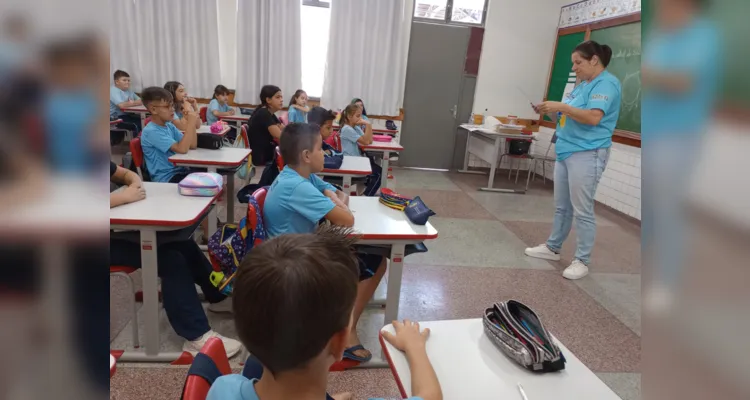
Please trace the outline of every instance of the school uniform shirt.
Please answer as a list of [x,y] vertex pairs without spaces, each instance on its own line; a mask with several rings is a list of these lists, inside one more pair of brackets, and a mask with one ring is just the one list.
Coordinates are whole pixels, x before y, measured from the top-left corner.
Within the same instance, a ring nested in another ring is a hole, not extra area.
[[263,216],[268,236],[273,237],[284,234],[297,233],[303,234],[313,232],[321,219],[325,217],[335,206],[332,200],[324,195],[323,191],[327,189],[335,192],[336,188],[313,174],[307,179],[301,176],[291,167],[287,166],[282,170],[269,189],[264,205]]
[[272,160],[275,150],[276,144],[268,130],[269,127],[280,123],[279,119],[265,107],[259,107],[253,113],[249,121],[248,128],[248,134],[251,148],[253,152],[253,164],[257,166],[264,166],[267,162]]
[[340,128],[340,134],[342,151],[344,155],[355,156],[361,156],[361,154],[358,145],[358,139],[365,134],[359,126],[352,127],[348,125],[346,125]]
[[291,123],[306,123],[307,121],[307,112],[304,112],[294,107],[289,107],[288,112],[288,122]]
[[180,111],[175,111],[174,114],[173,120],[179,120],[183,118],[183,113]]
[[604,114],[600,122],[594,126],[580,123],[565,115],[558,117],[556,151],[558,160],[562,161],[569,157],[571,153],[612,147],[612,135],[619,117],[621,98],[621,84],[615,76],[605,70],[590,82],[586,81],[581,82],[570,94],[563,99],[563,103],[568,104],[576,108],[588,110],[600,109]]
[[695,137],[705,131],[711,119],[711,115],[721,80],[723,53],[719,31],[711,22],[702,18],[695,18],[692,22],[680,29],[666,32],[655,30],[644,48],[643,66],[661,72],[671,72],[689,76],[691,84],[688,90],[677,94],[655,88],[644,88],[641,105],[642,115],[642,134],[644,140],[691,136]]
[[187,168],[177,167],[168,161],[169,157],[175,154],[170,148],[175,143],[179,142],[183,137],[183,133],[178,130],[171,121],[162,126],[151,121],[143,130],[141,136],[141,143],[147,168],[153,182],[168,182],[177,173],[187,172]]
[[[218,377],[211,386],[206,398],[206,400],[260,400],[255,390],[254,385],[259,381],[256,379],[249,379],[239,374],[230,374]],[[418,397],[410,397],[406,400],[423,400]],[[384,400],[379,398],[372,398],[369,400]]]
[[43,112],[48,159],[55,170],[62,172],[83,172],[92,167],[95,159],[91,144],[94,133],[91,116],[95,114],[97,107],[96,97],[90,91],[84,90],[76,91],[52,91],[45,100]]
[[113,85],[110,89],[110,118],[113,118],[121,116],[125,114],[117,105],[124,102],[129,101],[137,100],[141,99],[131,90],[124,91],[120,89]]
[[206,115],[207,123],[210,125],[220,120],[218,116],[213,115],[213,111],[224,112],[229,112],[232,108],[226,103],[222,104],[221,105],[217,99],[212,99],[208,107]]

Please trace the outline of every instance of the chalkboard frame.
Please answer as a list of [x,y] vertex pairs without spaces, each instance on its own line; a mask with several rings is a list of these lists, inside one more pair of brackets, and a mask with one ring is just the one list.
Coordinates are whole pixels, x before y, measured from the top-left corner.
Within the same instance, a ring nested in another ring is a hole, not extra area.
[[[554,64],[554,57],[557,51],[559,37],[574,33],[585,32],[584,40],[590,40],[591,31],[613,27],[637,22],[641,22],[641,12],[581,25],[558,29],[555,38],[555,43],[550,60],[550,65],[544,99],[546,102],[552,78],[552,72]],[[641,137],[640,133],[632,132],[619,129],[615,129],[613,137],[614,142],[620,143],[641,148]],[[545,121],[542,115],[540,116],[539,125],[554,129],[556,125],[549,121]]]

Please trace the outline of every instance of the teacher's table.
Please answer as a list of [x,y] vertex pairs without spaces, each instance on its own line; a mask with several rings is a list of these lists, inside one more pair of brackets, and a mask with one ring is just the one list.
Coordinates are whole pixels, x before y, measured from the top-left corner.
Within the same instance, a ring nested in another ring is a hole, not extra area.
[[382,168],[381,187],[387,188],[388,177],[389,173],[389,168],[390,152],[399,153],[404,150],[403,146],[394,141],[388,142],[379,142],[375,141],[372,144],[361,147],[368,152],[377,152],[382,153],[381,168]]
[[182,352],[161,352],[159,348],[159,310],[157,264],[157,231],[173,231],[189,227],[197,223],[206,216],[219,195],[212,197],[181,196],[177,184],[166,183],[143,182],[146,193],[146,199],[137,202],[123,205],[110,209],[110,230],[140,231],[140,241],[142,268],[143,296],[143,321],[145,333],[145,350],[125,351],[117,358],[121,361],[138,361],[171,362],[176,360],[181,356]]
[[[398,315],[405,249],[406,245],[418,244],[438,237],[438,231],[428,222],[424,225],[413,224],[406,216],[404,212],[390,208],[380,203],[378,197],[352,196],[349,200],[349,207],[353,214],[355,220],[353,230],[361,238],[357,244],[382,246],[390,251],[390,264],[388,270],[387,289],[384,314],[384,321],[388,322],[397,319]],[[361,365],[364,367],[386,367],[385,363],[379,362],[373,358],[373,361]]]
[[[473,319],[420,322],[420,329],[430,328],[430,335],[426,345],[427,354],[434,368],[445,399],[493,400],[498,399],[522,399],[518,386],[520,382],[529,400],[553,399],[560,400],[578,400],[582,399],[615,400],[621,399],[559,341],[554,339],[567,360],[564,371],[548,373],[534,373],[522,367],[502,353],[484,333],[482,319]],[[395,332],[390,323],[381,330],[380,341],[402,397],[412,396],[410,369],[404,354],[382,338],[382,331]]]
[[338,169],[324,169],[316,175],[332,177],[341,177],[343,181],[343,191],[348,194],[352,178],[362,177],[366,177],[372,173],[372,170],[369,158],[365,157],[349,156],[344,156],[342,166]]
[[481,174],[485,172],[473,171],[468,170],[469,156],[471,154],[484,161],[490,164],[490,173],[487,187],[478,189],[482,191],[525,194],[526,189],[521,190],[494,188],[493,183],[499,158],[502,154],[500,151],[501,145],[507,139],[515,139],[536,140],[536,136],[523,134],[517,129],[503,129],[499,132],[486,128],[480,125],[463,124],[459,126],[468,131],[463,169],[458,171],[462,173]]
[[[226,223],[230,224],[234,223],[234,173],[236,169],[243,165],[251,153],[251,149],[239,148],[223,147],[216,150],[199,148],[190,150],[184,154],[176,154],[167,159],[176,166],[202,168],[206,168],[210,172],[216,172],[220,169],[227,169],[232,170],[227,176],[227,200]],[[217,230],[216,221],[212,210],[212,215],[209,216],[209,235]]]
[[135,114],[139,115],[141,119],[141,128],[145,127],[145,120],[147,115],[149,114],[145,106],[141,105],[138,106],[122,108],[121,109],[122,111],[126,113]]

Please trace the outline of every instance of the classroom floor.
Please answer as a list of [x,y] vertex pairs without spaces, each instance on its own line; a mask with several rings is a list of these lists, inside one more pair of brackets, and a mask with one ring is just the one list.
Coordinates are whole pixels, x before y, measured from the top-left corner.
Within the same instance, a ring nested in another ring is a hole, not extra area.
[[[575,230],[562,250],[563,261],[554,263],[523,256],[523,248],[544,242],[551,228],[553,212],[552,184],[536,180],[526,195],[477,192],[478,188],[486,185],[486,176],[401,169],[394,168],[392,185],[399,193],[409,196],[419,195],[437,214],[429,220],[439,230],[439,238],[427,243],[429,253],[409,256],[405,262],[399,317],[417,320],[479,318],[484,308],[496,301],[513,298],[529,304],[541,315],[550,331],[622,398],[628,400],[640,398],[641,318],[641,283],[640,226],[597,203],[597,234],[589,277],[576,281],[569,281],[560,276],[575,251]],[[179,398],[187,368],[167,365],[122,363],[111,381],[111,399],[129,399]],[[352,391],[357,399],[372,397],[398,398],[398,391],[389,369],[368,369],[330,374],[329,393]],[[129,315],[126,298],[126,286],[116,279],[111,279],[111,348],[121,349],[130,343]],[[366,310],[359,325],[360,338],[376,355],[380,348],[376,334],[384,322],[382,309],[372,308]],[[163,350],[179,351],[183,341],[172,330],[162,309],[161,332]],[[235,336],[231,317],[209,313],[212,328],[225,335]],[[497,187],[513,186],[501,172],[494,181]],[[237,219],[245,213],[243,205],[236,205]],[[242,355],[231,360],[238,371]],[[223,220],[224,209],[220,204],[219,215]]]

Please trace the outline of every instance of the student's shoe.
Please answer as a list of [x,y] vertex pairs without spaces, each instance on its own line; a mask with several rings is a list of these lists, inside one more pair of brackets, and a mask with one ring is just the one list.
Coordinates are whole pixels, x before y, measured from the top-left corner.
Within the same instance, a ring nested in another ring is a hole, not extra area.
[[210,303],[207,308],[210,311],[216,313],[233,313],[232,301],[232,297],[226,297],[225,299],[217,303]]
[[222,340],[228,358],[230,358],[237,354],[241,349],[242,345],[239,341],[225,337],[210,329],[209,331],[199,338],[193,341],[186,341],[183,347],[183,351],[189,352],[194,356],[196,355],[209,339],[215,337]]
[[589,272],[588,268],[584,263],[577,259],[574,259],[570,265],[570,266],[566,268],[563,272],[563,277],[571,280],[575,280],[580,279],[586,276]]
[[549,249],[546,244],[541,244],[535,247],[525,248],[524,254],[531,257],[555,261],[560,261],[560,254],[556,253]]

